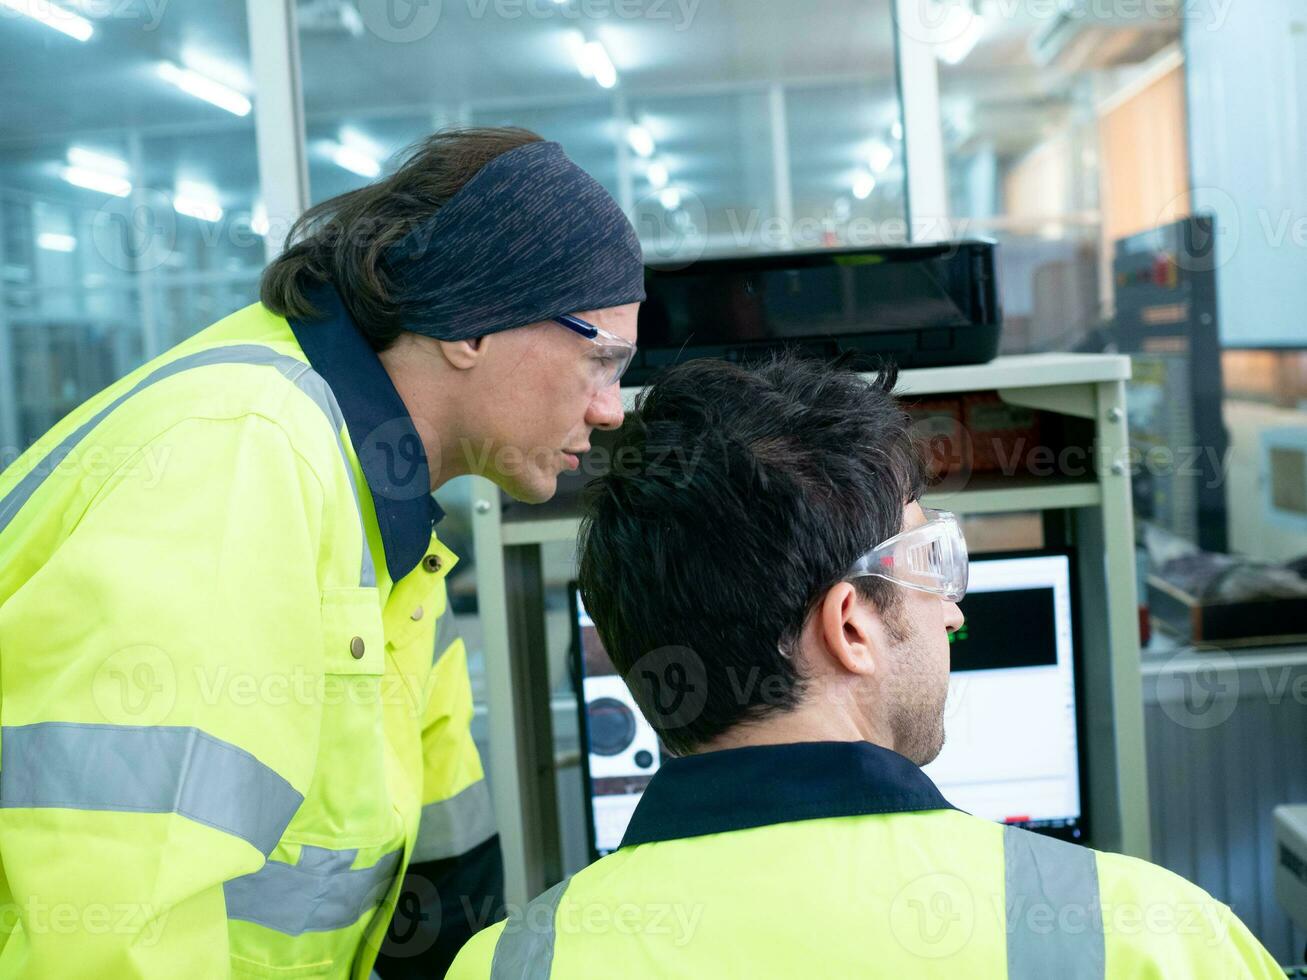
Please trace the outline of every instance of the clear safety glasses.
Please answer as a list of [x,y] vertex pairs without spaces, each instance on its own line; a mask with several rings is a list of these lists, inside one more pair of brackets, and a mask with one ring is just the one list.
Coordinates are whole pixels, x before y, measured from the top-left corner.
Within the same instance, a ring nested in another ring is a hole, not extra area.
[[619,382],[634,358],[637,348],[635,344],[572,315],[560,315],[554,321],[590,341],[594,348],[591,357],[593,364],[592,370],[595,382],[601,390]]
[[895,582],[905,587],[933,594],[954,602],[959,601],[966,594],[969,561],[964,537],[957,517],[953,513],[923,509],[927,522],[895,535],[864,554],[847,573],[846,578],[877,577]]

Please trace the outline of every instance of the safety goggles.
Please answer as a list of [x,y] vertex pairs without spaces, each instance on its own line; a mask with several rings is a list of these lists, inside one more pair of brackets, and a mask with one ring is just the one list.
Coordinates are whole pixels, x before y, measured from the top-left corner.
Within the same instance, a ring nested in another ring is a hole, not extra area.
[[895,535],[867,552],[852,567],[844,578],[873,577],[885,579],[906,587],[936,595],[953,602],[962,600],[967,588],[969,560],[965,541],[958,518],[952,513],[922,508],[927,522]]
[[618,383],[634,358],[637,349],[636,345],[618,336],[593,325],[578,317],[570,315],[561,315],[555,318],[555,322],[588,340],[594,347],[591,356],[593,377],[598,388],[602,389]]

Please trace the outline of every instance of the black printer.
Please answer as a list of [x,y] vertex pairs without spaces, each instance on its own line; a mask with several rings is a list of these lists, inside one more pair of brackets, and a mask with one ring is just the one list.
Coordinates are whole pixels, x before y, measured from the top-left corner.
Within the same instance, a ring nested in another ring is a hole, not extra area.
[[748,361],[785,347],[813,357],[828,358],[847,352],[849,366],[870,370],[885,359],[907,367],[984,363],[995,356],[999,347],[1001,316],[995,273],[995,243],[981,239],[915,245],[854,249],[837,249],[706,259],[684,266],[649,265],[646,269],[646,300],[639,313],[639,353],[622,381],[628,385],[644,384],[662,367],[701,356]]

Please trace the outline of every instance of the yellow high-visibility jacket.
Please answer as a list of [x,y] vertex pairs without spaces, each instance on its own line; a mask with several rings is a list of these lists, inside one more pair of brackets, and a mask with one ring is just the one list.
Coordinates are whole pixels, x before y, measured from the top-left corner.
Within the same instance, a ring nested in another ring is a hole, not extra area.
[[1125,978],[1283,978],[1284,973],[1229,908],[1174,874],[1138,859],[1102,852],[952,810],[927,775],[902,756],[868,743],[803,743],[719,751],[669,761],[655,774],[639,803],[620,847],[472,939],[454,961],[449,980],[577,980],[694,978],[1011,978],[1015,980],[1097,980]]
[[[454,628],[444,581],[456,559],[432,532],[438,515],[408,414],[374,354],[328,290],[325,320],[293,325],[257,304],[223,319],[76,408],[0,476],[0,977],[368,977],[410,864],[455,857],[495,838],[488,791],[469,727],[473,712],[464,647]],[[386,472],[387,454],[407,465],[416,482]]]

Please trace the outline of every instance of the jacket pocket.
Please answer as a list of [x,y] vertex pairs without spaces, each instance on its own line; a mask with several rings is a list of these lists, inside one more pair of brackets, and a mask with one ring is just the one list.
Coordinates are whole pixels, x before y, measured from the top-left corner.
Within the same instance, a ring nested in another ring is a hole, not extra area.
[[403,833],[396,827],[386,782],[385,739],[382,698],[386,657],[384,633],[377,592],[367,587],[324,590],[321,603],[322,640],[321,673],[318,695],[322,704],[318,760],[309,793],[285,837],[290,840],[333,849],[378,846]]

